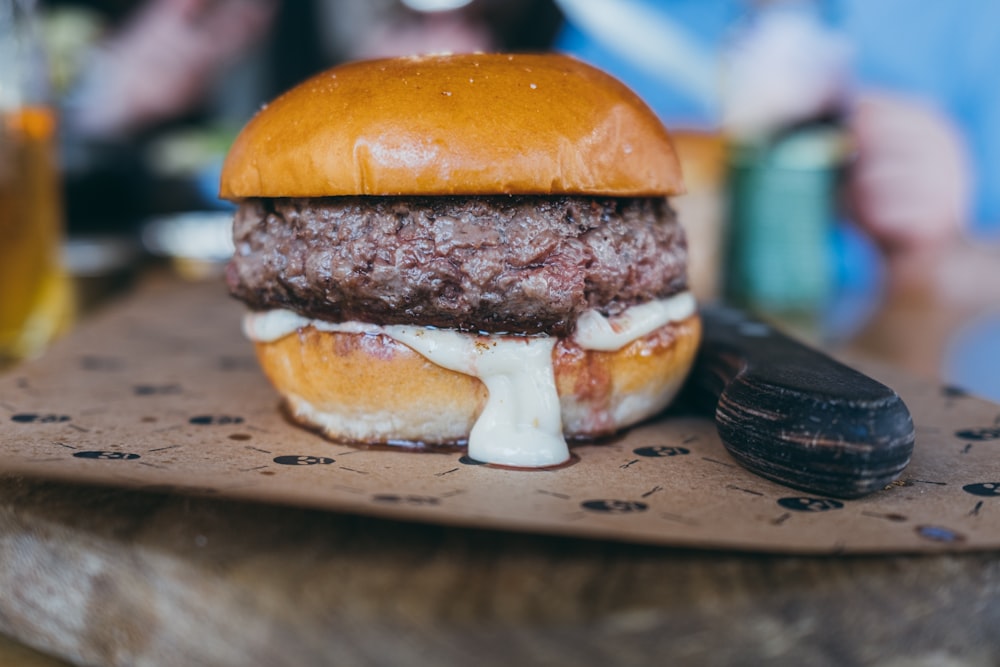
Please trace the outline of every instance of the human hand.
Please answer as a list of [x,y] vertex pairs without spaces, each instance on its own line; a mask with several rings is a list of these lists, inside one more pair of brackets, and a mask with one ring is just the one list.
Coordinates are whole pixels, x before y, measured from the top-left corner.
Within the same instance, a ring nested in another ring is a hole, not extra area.
[[853,115],[851,129],[856,143],[857,159],[850,172],[847,187],[848,203],[858,223],[869,232],[880,246],[888,252],[923,251],[957,237],[968,220],[971,185],[971,174],[962,138],[950,119],[917,100],[883,94],[867,94],[860,99]]

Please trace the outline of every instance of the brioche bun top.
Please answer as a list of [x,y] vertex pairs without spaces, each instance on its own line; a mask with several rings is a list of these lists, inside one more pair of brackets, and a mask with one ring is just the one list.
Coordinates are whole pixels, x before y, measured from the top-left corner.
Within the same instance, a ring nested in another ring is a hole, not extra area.
[[653,112],[621,82],[597,69],[564,55],[469,54],[465,55],[408,57],[348,63],[318,74],[284,94],[257,113],[236,139],[223,165],[220,196],[236,200],[249,197],[301,197],[351,195],[429,195],[564,194],[622,196],[669,196],[684,192],[679,164],[668,133]]

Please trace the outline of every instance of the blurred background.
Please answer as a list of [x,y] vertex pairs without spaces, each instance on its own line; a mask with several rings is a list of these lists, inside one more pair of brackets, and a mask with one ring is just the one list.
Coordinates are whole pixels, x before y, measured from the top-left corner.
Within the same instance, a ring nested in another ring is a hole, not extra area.
[[167,267],[189,280],[217,280],[229,251],[230,204],[215,197],[222,156],[241,126],[268,100],[322,69],[352,59],[434,52],[559,50],[612,72],[639,93],[671,129],[683,161],[689,193],[673,201],[690,235],[692,285],[701,299],[734,301],[822,345],[872,356],[1000,401],[1000,178],[1000,90],[989,82],[1000,53],[1000,2],[975,0],[927,4],[916,11],[908,0],[163,0],[0,0],[0,270],[0,358],[35,356],[81,312],[89,312],[151,267]]

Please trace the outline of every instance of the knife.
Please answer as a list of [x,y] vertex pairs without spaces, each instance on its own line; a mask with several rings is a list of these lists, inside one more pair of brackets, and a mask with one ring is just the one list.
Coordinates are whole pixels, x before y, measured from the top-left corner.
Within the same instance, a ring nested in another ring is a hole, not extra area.
[[897,478],[909,462],[914,444],[914,428],[909,409],[894,390],[734,308],[706,305],[701,312],[704,325],[703,342],[688,384],[689,399],[712,412],[720,438],[731,455],[747,469],[776,482],[817,494],[843,498],[857,498],[879,490]]

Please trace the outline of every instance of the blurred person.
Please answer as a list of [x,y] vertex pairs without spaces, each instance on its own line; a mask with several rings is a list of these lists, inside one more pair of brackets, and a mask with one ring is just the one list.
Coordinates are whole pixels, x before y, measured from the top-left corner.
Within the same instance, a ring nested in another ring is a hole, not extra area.
[[[135,135],[155,125],[183,116],[212,99],[213,88],[228,69],[244,60],[251,50],[263,48],[270,52],[262,77],[268,79],[254,108],[317,71],[346,60],[435,52],[545,49],[551,41],[559,15],[550,2],[483,0],[464,1],[366,0],[147,0],[137,6],[96,49],[84,69],[72,101],[74,128],[84,136],[115,137]],[[418,11],[412,7],[441,7]]]
[[[849,242],[838,246],[840,277],[854,293],[876,292],[865,316],[872,319],[849,332],[865,352],[1000,401],[1000,182],[992,176],[1000,171],[1000,89],[990,84],[995,63],[1000,61],[1000,2],[973,0],[915,5],[907,0],[814,0],[619,0],[615,3],[586,0],[557,0],[567,19],[555,46],[607,70],[638,90],[671,126],[717,132],[726,131],[722,71],[747,15],[783,5],[804,7],[816,14],[825,28],[843,37],[849,46],[849,68],[843,81],[842,120],[853,141],[854,154],[843,182],[844,209],[867,236],[844,235]],[[819,44],[806,42],[796,51],[783,53],[783,65],[813,58]],[[815,89],[808,77],[793,92]],[[771,91],[749,91],[762,101]]]
[[[387,0],[170,0],[54,0],[53,6],[80,5],[97,9],[106,19],[107,31],[94,46],[82,54],[74,83],[63,104],[65,122],[63,159],[67,169],[70,228],[122,228],[166,205],[198,206],[198,192],[164,192],[147,150],[167,133],[186,127],[217,127],[219,133],[234,133],[262,104],[315,73],[340,62],[353,59],[441,51],[543,50],[551,43],[560,15],[552,2],[532,0],[415,1]],[[214,177],[209,172],[201,189],[201,207],[214,205],[214,197],[207,194]],[[441,11],[422,11],[418,8],[434,5]]]
[[[890,260],[924,255],[954,241],[967,229],[984,235],[1000,230],[1000,186],[987,177],[1000,168],[1000,93],[985,84],[992,64],[1000,60],[999,5],[988,0],[973,0],[924,6],[918,10],[904,0],[834,0],[806,3],[735,0],[621,0],[615,4],[573,0],[558,0],[568,20],[555,46],[611,71],[638,90],[672,126],[719,130],[724,110],[720,73],[735,30],[748,10],[779,4],[812,6],[830,27],[848,38],[852,52],[846,120],[855,141],[856,158],[849,171],[846,191],[850,211]],[[607,12],[606,22],[596,15],[602,6]]]
[[65,47],[66,38],[49,38],[59,75],[60,145],[69,234],[131,237],[140,221],[173,201],[178,209],[203,207],[196,189],[160,182],[155,166],[150,164],[150,142],[184,124],[203,121],[207,99],[219,79],[267,33],[277,7],[277,0],[149,0],[139,3],[122,0],[51,0],[45,5],[55,30],[64,35],[71,30],[90,34],[90,41],[72,40],[71,48]]

